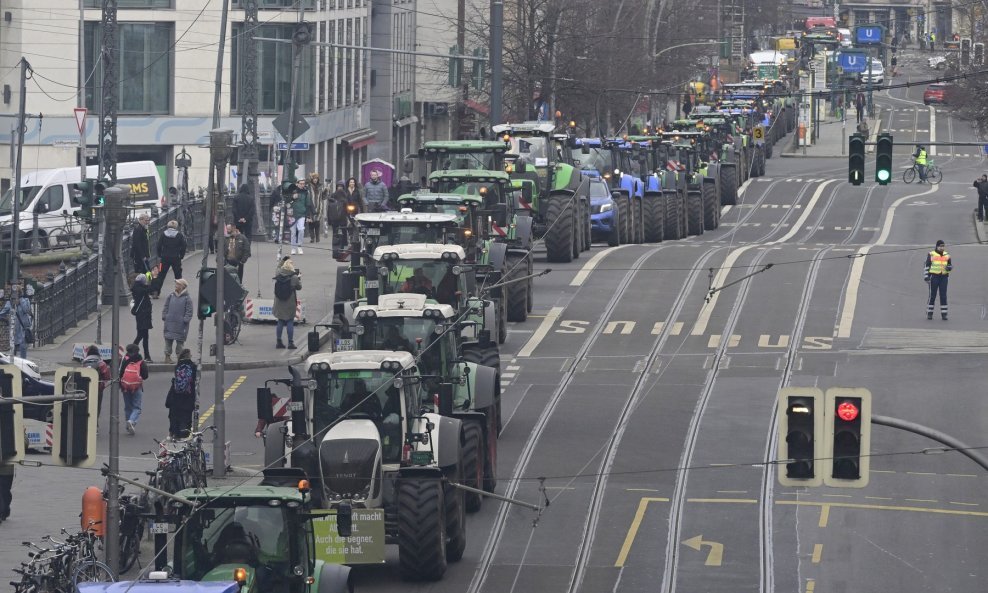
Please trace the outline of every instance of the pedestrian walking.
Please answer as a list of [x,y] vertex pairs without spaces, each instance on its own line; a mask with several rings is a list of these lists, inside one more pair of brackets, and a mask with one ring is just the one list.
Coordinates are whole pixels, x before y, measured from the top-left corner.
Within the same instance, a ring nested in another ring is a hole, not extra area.
[[347,185],[345,189],[346,201],[347,205],[353,205],[356,209],[353,214],[368,212],[367,203],[364,198],[364,195],[355,178],[352,177],[347,180]]
[[277,320],[276,335],[276,348],[281,349],[285,348],[282,338],[283,330],[287,327],[288,348],[292,349],[296,347],[293,340],[294,332],[294,324],[297,308],[297,291],[302,288],[300,273],[295,267],[294,263],[289,257],[285,256],[278,268],[275,275],[273,314]]
[[98,407],[97,422],[99,419],[105,390],[112,378],[112,373],[110,367],[101,356],[99,347],[95,345],[91,345],[86,348],[85,355],[82,361],[82,366],[96,370],[99,377],[98,390]]
[[335,184],[335,190],[327,197],[326,210],[327,220],[333,245],[334,257],[338,257],[338,251],[343,249],[348,214],[347,210],[348,198],[344,183],[340,181]]
[[233,202],[233,220],[238,230],[249,240],[253,229],[255,213],[255,208],[254,199],[248,184],[242,184],[239,188]]
[[688,94],[684,99],[682,106],[682,110],[684,117],[688,117],[693,109],[693,104]]
[[238,281],[242,283],[244,266],[251,256],[251,246],[250,242],[240,231],[234,224],[227,224],[226,229],[226,265],[235,267],[237,272]]
[[306,221],[312,211],[311,199],[307,188],[305,179],[301,179],[297,181],[296,186],[290,205],[291,214],[294,218],[291,229],[291,254],[303,254],[302,246],[304,238],[306,226]]
[[381,181],[379,172],[376,170],[371,171],[371,179],[364,186],[363,198],[367,206],[372,211],[384,211],[388,209],[389,192],[387,186]]
[[311,172],[308,177],[308,189],[312,206],[311,218],[308,224],[310,242],[316,243],[320,242],[320,237],[326,210],[325,204],[326,196],[323,194],[325,189],[317,172]]
[[173,269],[175,279],[183,279],[182,263],[187,249],[187,242],[185,237],[178,227],[178,221],[173,220],[168,222],[166,228],[159,239],[157,245],[157,253],[161,266],[157,276],[154,280],[153,294],[156,298],[160,293],[169,269]]
[[132,344],[136,347],[139,344],[143,343],[144,358],[148,363],[152,363],[149,351],[149,331],[153,328],[149,281],[145,274],[137,274],[134,279],[131,288],[133,299],[131,314],[135,317],[137,334]]
[[184,344],[187,339],[190,322],[193,315],[193,304],[187,289],[187,281],[180,279],[175,281],[174,291],[167,296],[162,311],[163,331],[165,343],[165,363],[171,364],[173,361],[171,357],[174,345],[176,355],[184,349]]
[[143,384],[149,375],[147,363],[151,362],[141,358],[137,344],[127,344],[126,354],[121,364],[119,375],[120,387],[124,402],[124,415],[126,419],[126,432],[133,436],[136,432],[136,426],[141,415],[143,392]]
[[192,360],[191,351],[187,349],[183,349],[177,354],[178,360],[175,367],[171,386],[168,393],[165,404],[169,412],[169,436],[172,440],[186,438],[188,437],[192,427],[192,417],[196,406],[197,366]]
[[933,319],[934,306],[938,293],[940,300],[940,313],[943,320],[948,320],[948,311],[947,290],[949,274],[952,270],[952,263],[950,255],[946,250],[944,241],[938,240],[935,245],[935,249],[928,254],[925,262],[924,279],[929,287],[929,297],[927,309],[927,319]]
[[979,222],[984,222],[985,218],[988,213],[988,175],[983,175],[974,181],[973,187],[975,187],[978,193],[978,199],[977,218]]
[[132,228],[130,253],[133,265],[133,272],[140,274],[150,274],[151,270],[150,249],[150,232],[149,227],[150,217],[147,213],[142,213]]
[[11,354],[27,359],[27,344],[34,344],[33,314],[29,298],[24,295],[24,289],[16,284],[11,286],[11,296],[0,311],[0,318],[8,322],[14,329],[14,350]]
[[856,96],[855,103],[857,118],[857,122],[861,123],[864,121],[866,104],[867,102],[864,93],[859,91]]

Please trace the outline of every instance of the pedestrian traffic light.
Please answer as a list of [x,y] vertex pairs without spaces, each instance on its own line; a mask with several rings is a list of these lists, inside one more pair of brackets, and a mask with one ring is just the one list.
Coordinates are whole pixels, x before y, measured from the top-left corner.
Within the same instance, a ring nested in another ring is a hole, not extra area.
[[51,462],[60,465],[78,467],[89,467],[94,464],[96,456],[96,438],[98,414],[99,379],[97,371],[91,368],[79,368],[59,367],[55,374],[55,396],[74,398],[54,402]]
[[201,320],[211,317],[217,310],[216,303],[216,272],[215,268],[202,268],[199,273],[198,307],[197,312],[198,318]]
[[878,134],[876,149],[876,163],[875,180],[881,185],[886,185],[890,183],[892,174],[892,163],[893,137],[887,133]]
[[[23,412],[22,405],[0,402],[0,463],[10,463],[22,460],[25,453],[25,435],[23,425]],[[21,370],[13,365],[0,365],[0,397],[4,400],[20,400],[22,395],[22,381]]]
[[778,447],[779,455],[783,461],[779,463],[779,483],[785,486],[818,486],[822,484],[823,473],[819,470],[817,461],[822,455],[822,443],[820,439],[823,433],[823,421],[822,414],[824,397],[821,389],[810,387],[788,387],[780,390],[778,399],[779,441]]
[[972,43],[970,38],[961,38],[960,53],[960,65],[963,67],[967,67],[971,65],[971,55]]
[[95,208],[102,208],[105,204],[105,196],[106,184],[100,181],[95,181],[93,184],[93,194],[92,192],[93,199],[92,206]]
[[974,44],[974,66],[984,66],[985,48],[985,44],[980,42]]
[[850,136],[849,143],[849,183],[860,186],[863,182],[865,173],[865,137],[861,134],[855,133]]
[[87,220],[92,218],[92,208],[94,200],[93,192],[94,188],[94,181],[88,179],[73,184],[72,203],[80,207],[79,217]]
[[824,452],[824,483],[829,486],[840,487],[865,487],[869,479],[870,457],[871,395],[868,390],[860,388],[829,388],[826,393],[826,401],[824,405],[826,413],[824,434],[827,442]]

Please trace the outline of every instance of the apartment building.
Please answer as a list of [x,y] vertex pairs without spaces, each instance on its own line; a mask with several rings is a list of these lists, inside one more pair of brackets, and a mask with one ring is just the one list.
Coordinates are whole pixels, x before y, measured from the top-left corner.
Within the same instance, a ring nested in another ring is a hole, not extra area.
[[[175,182],[174,159],[184,148],[191,154],[190,187],[206,186],[208,169],[207,137],[212,125],[216,63],[219,46],[222,0],[118,0],[118,74],[119,78],[118,161],[148,159],[158,163],[167,184]],[[73,114],[81,81],[85,89],[83,103],[89,110],[86,140],[90,164],[96,163],[101,102],[101,0],[83,0],[83,44],[79,43],[80,0],[0,0],[0,154],[0,181],[4,189],[11,184],[13,161],[6,156],[12,140],[19,98],[18,60],[27,59],[34,73],[27,84],[26,102],[29,115],[23,157],[23,170],[77,165],[78,133]],[[317,171],[325,178],[354,177],[384,135],[371,126],[371,55],[365,51],[309,45],[301,61],[299,109],[311,128],[297,140],[305,148],[294,153],[304,172]],[[355,46],[371,45],[372,0],[259,0],[259,37],[290,40],[296,23],[302,19],[312,23],[313,41]],[[279,170],[273,119],[290,108],[292,44],[257,41],[257,103],[262,175],[267,181],[277,176]],[[221,126],[240,133],[244,69],[244,0],[231,0],[221,79]],[[410,0],[391,0],[397,4],[415,4]]]

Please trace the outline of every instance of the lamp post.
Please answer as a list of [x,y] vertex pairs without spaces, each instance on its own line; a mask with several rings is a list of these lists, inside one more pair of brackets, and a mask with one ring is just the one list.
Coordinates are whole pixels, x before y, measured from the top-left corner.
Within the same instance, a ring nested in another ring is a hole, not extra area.
[[213,450],[213,475],[217,477],[225,477],[225,417],[224,392],[224,319],[226,310],[224,301],[225,269],[225,206],[223,194],[226,166],[232,151],[233,131],[228,129],[215,129],[210,131],[210,152],[215,178],[212,195],[217,219],[216,242],[216,301],[217,311],[214,320],[216,329],[215,336],[214,405],[214,423],[217,428]]

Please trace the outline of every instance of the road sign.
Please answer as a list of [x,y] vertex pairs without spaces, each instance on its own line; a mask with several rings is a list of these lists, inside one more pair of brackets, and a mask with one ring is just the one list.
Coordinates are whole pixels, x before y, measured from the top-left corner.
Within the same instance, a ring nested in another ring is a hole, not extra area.
[[764,138],[764,130],[762,126],[755,126],[752,131],[754,140],[758,141],[762,141]]
[[289,130],[291,119],[287,111],[282,113],[272,121],[272,125],[279,134],[288,141],[294,140],[309,130],[310,127],[305,118],[298,114],[295,114],[295,122],[294,127],[290,132],[294,132],[294,137],[288,138],[290,130]]
[[73,109],[74,116],[76,121],[78,130],[80,135],[85,134],[86,124],[86,119],[88,111],[87,108],[78,107]]
[[[292,151],[306,151],[310,149],[310,144],[303,142],[293,142],[291,148]],[[284,142],[279,142],[277,145],[277,151],[283,151],[288,149],[288,144]]]
[[863,53],[845,51],[839,54],[838,66],[846,73],[858,73],[865,72],[868,67],[868,57]]
[[855,42],[860,45],[875,44],[881,44],[883,41],[883,28],[880,26],[860,26],[856,28]]

